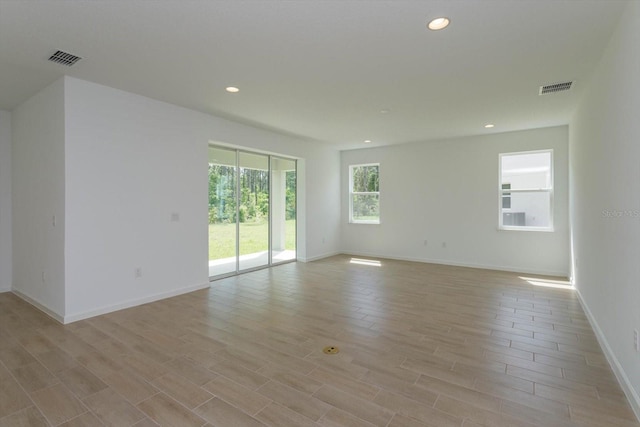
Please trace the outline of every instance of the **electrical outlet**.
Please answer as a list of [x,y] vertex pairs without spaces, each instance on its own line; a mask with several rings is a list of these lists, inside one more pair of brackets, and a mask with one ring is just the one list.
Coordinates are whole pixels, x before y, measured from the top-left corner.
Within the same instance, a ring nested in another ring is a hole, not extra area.
[[633,333],[633,338],[634,348],[636,352],[640,351],[640,345],[638,335],[638,330],[634,330]]
[[135,278],[141,278],[142,276],[142,271],[141,267],[136,267],[134,272]]
[[174,222],[178,222],[180,219],[180,214],[178,212],[175,212],[171,213],[171,221]]
[[446,242],[442,242],[442,248],[446,248],[447,247],[447,243]]

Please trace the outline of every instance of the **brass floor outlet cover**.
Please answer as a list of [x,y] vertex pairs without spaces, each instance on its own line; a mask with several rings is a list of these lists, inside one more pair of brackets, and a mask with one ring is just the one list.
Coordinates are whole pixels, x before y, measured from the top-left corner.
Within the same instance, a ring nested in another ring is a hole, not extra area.
[[332,346],[328,346],[323,349],[323,351],[324,353],[329,354],[335,354],[339,352],[339,351],[338,347]]

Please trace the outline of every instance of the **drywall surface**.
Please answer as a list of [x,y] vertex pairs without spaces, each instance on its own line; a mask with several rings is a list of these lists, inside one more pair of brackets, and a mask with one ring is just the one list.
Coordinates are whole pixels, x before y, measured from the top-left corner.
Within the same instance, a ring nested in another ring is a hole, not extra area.
[[[420,143],[348,151],[342,152],[342,250],[347,253],[458,265],[567,276],[569,271],[568,175],[568,131],[566,126]],[[554,149],[554,232],[498,230],[499,206],[499,153]],[[381,223],[377,225],[349,223],[349,164],[380,163],[380,211]]]
[[65,314],[65,258],[64,254],[65,206],[65,157],[64,145],[65,139],[64,118],[64,80],[60,79],[26,101],[12,113],[12,128],[11,167],[12,171],[13,279],[13,290],[59,319]]
[[640,330],[640,264],[637,257],[640,243],[640,123],[637,118],[640,107],[640,49],[640,3],[630,1],[571,123],[570,142],[570,156],[572,191],[571,211],[575,285],[579,292],[603,347],[636,412],[640,416],[640,402],[637,397],[640,390],[640,353],[633,348],[633,330]]
[[10,291],[12,287],[12,235],[11,218],[12,214],[11,195],[11,116],[10,112],[0,110],[0,292]]
[[[67,305],[66,320],[70,321],[170,295],[208,286],[207,149],[209,143],[241,147],[298,158],[300,175],[298,204],[299,224],[299,258],[306,259],[337,252],[339,247],[339,168],[339,152],[325,147],[319,147],[297,139],[254,128],[111,88],[68,77],[65,81],[66,131],[66,201]],[[326,236],[324,245],[318,242],[316,234]],[[178,214],[180,220],[172,221],[172,214]],[[136,278],[136,269],[142,274]]]

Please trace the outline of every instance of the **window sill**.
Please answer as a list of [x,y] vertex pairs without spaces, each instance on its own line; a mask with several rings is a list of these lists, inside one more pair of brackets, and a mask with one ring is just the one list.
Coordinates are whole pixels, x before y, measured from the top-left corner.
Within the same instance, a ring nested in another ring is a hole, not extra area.
[[499,226],[497,231],[514,231],[537,232],[554,232],[554,228],[552,227],[536,227],[516,226]]
[[355,221],[351,220],[353,221],[349,221],[349,224],[360,225],[379,225],[380,223],[380,221]]

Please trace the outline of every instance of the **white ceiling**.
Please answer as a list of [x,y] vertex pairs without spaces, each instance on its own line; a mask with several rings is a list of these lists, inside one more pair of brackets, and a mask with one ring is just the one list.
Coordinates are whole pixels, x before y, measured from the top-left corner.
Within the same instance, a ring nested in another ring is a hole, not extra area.
[[[65,74],[257,126],[344,148],[364,147],[365,138],[374,141],[369,145],[384,145],[566,124],[616,25],[625,3],[617,0],[389,0],[316,0],[282,1],[208,0],[195,1],[91,0],[0,0],[0,109],[12,110],[27,98]],[[84,58],[71,68],[46,61],[58,48]],[[576,80],[573,90],[539,97],[539,85]],[[451,19],[450,27],[435,33],[426,29],[428,19],[444,15]],[[232,85],[242,89],[238,94],[225,93],[224,87]],[[483,129],[488,122],[496,124],[492,130]]]

